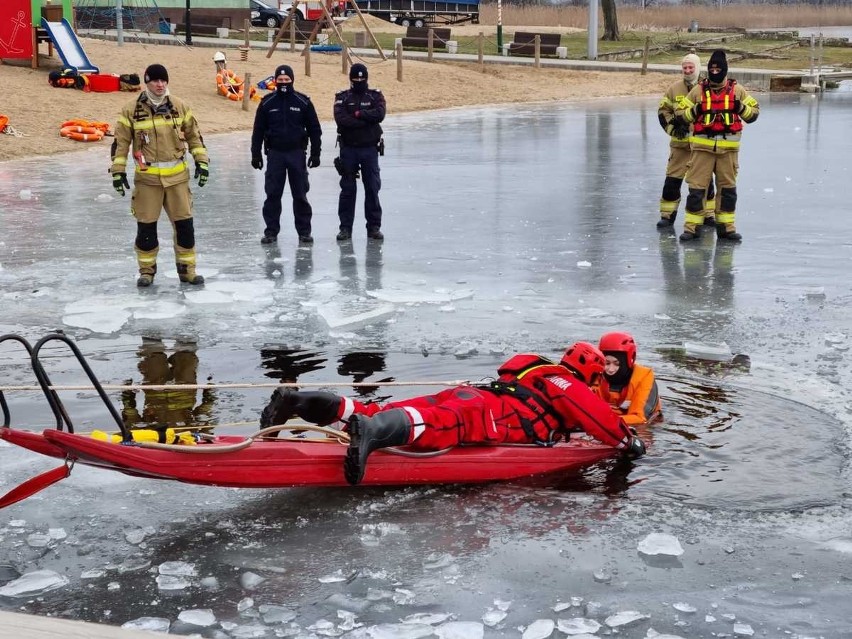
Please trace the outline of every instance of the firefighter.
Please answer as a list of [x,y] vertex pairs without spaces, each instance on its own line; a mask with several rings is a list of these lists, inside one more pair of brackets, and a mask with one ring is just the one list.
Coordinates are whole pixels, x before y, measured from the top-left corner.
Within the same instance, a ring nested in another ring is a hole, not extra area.
[[346,479],[353,485],[361,482],[369,454],[376,449],[409,444],[418,449],[437,450],[465,443],[516,443],[550,445],[577,428],[635,459],[645,453],[644,444],[589,386],[595,384],[604,370],[604,355],[594,346],[586,342],[579,342],[568,348],[558,364],[534,354],[516,354],[498,369],[498,379],[490,384],[458,386],[427,396],[381,404],[368,404],[326,392],[277,389],[261,417],[262,427],[281,424],[294,415],[311,422],[325,425],[344,420],[351,439],[344,467]]
[[380,241],[385,238],[380,229],[382,222],[382,210],[379,198],[381,183],[378,157],[384,150],[381,122],[385,119],[386,109],[385,99],[380,90],[368,88],[368,67],[357,62],[350,69],[349,75],[351,87],[336,94],[333,108],[340,146],[340,153],[335,165],[341,177],[338,211],[340,225],[337,241],[351,240],[354,221],[357,191],[357,178],[360,171],[365,193],[364,206],[368,239]]
[[[670,86],[661,101],[658,110],[658,116],[661,127],[670,137],[670,153],[666,169],[666,174],[660,202],[660,219],[657,223],[657,228],[663,230],[670,229],[675,221],[681,197],[681,188],[691,154],[689,141],[690,127],[683,118],[675,118],[675,109],[699,80],[700,57],[693,53],[685,55],[681,63],[683,77]],[[715,205],[714,186],[712,180],[708,187],[708,192],[704,212],[704,224],[712,227],[715,223]]]
[[187,147],[195,163],[195,174],[199,187],[203,187],[209,179],[208,156],[196,118],[187,104],[170,94],[168,86],[169,78],[166,68],[159,64],[152,64],[145,70],[144,79],[146,88],[137,99],[127,104],[119,116],[111,149],[113,188],[123,196],[130,187],[127,178],[127,154],[131,151],[135,161],[134,186],[131,202],[131,212],[138,222],[135,246],[139,271],[137,287],[149,287],[157,271],[158,238],[157,223],[163,207],[174,227],[174,241],[177,271],[181,282],[197,285],[203,284],[204,278],[196,272],[196,258],[192,195],[189,186],[190,174],[185,155]]
[[711,179],[715,175],[719,201],[716,217],[716,229],[718,238],[739,243],[743,237],[736,231],[735,216],[737,197],[736,184],[740,141],[744,123],[753,123],[759,115],[759,103],[743,87],[727,77],[728,66],[724,50],[715,50],[711,56],[708,65],[708,78],[694,87],[675,111],[676,117],[681,117],[694,126],[690,141],[692,152],[686,178],[689,190],[686,206],[684,230],[680,237],[683,242],[694,240],[699,235],[698,226],[704,219],[704,196]]
[[[294,222],[300,246],[308,246],[314,243],[311,234],[312,208],[307,198],[309,187],[308,168],[320,167],[321,139],[322,131],[315,108],[308,96],[294,90],[294,72],[289,65],[281,65],[275,69],[275,91],[262,99],[256,112],[251,142],[251,166],[262,171],[264,163],[261,151],[265,152],[267,159],[265,178],[265,191],[266,197],[263,207],[265,226],[262,244],[276,243],[280,230],[281,200],[288,177],[293,201]],[[306,151],[310,140],[310,154],[306,165]]]
[[661,401],[653,370],[636,363],[637,351],[636,343],[630,334],[622,332],[609,332],[600,337],[599,347],[605,358],[605,366],[603,376],[598,387],[599,394],[623,420],[629,427],[647,424],[656,420],[661,416]]

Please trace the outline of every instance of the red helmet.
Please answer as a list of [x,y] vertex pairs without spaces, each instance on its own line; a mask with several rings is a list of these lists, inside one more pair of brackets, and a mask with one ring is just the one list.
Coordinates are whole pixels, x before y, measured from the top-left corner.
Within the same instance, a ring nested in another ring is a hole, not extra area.
[[600,339],[599,347],[602,352],[621,352],[626,353],[627,367],[631,369],[634,367],[637,351],[636,344],[633,338],[630,334],[623,332],[612,332],[604,334]]
[[577,342],[568,348],[559,363],[568,368],[580,376],[583,381],[590,385],[595,384],[604,371],[605,359],[603,355],[599,349],[589,342]]

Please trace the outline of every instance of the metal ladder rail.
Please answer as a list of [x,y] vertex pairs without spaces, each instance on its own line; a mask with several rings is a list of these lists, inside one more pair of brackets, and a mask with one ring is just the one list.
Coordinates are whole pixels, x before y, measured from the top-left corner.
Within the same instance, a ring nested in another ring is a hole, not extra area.
[[80,350],[74,342],[64,334],[52,333],[43,337],[33,346],[32,353],[33,368],[37,378],[45,393],[55,413],[61,412],[65,417],[65,421],[69,433],[74,433],[73,426],[62,403],[55,391],[49,388],[51,383],[39,359],[40,349],[49,341],[62,341],[70,348],[118,426],[124,441],[131,441],[131,435],[122,418],[111,401]]
[[[54,390],[48,388],[45,392],[49,405],[56,419],[56,430],[63,430],[63,424],[71,424],[65,411]],[[0,337],[0,343],[7,341],[16,341],[23,345],[31,360],[33,352],[33,347],[28,340],[21,336],[16,334],[5,334]],[[0,390],[0,408],[3,414],[3,422],[2,427],[10,427],[11,421],[10,411],[4,395]],[[46,373],[42,370],[42,374],[47,381],[47,385],[50,386],[50,381]],[[56,402],[50,400],[52,395]],[[40,375],[36,373],[37,380]]]

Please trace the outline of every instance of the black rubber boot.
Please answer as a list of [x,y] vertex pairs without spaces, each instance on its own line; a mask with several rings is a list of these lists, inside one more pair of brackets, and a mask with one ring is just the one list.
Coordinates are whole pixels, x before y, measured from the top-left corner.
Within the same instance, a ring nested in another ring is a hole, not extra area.
[[276,425],[282,425],[295,416],[317,425],[327,425],[337,421],[341,398],[333,393],[318,391],[298,391],[288,388],[278,388],[272,394],[270,402],[264,409],[260,418],[260,428]]
[[670,217],[666,218],[667,217],[662,217],[657,221],[656,226],[657,229],[667,229],[671,228],[674,224],[676,217],[676,213]]
[[352,485],[359,484],[365,473],[367,458],[374,450],[395,446],[402,446],[409,442],[411,427],[407,413],[402,409],[393,409],[381,412],[370,418],[359,415],[353,415],[349,421],[348,432],[350,436],[350,442],[344,462],[344,474],[348,482]]

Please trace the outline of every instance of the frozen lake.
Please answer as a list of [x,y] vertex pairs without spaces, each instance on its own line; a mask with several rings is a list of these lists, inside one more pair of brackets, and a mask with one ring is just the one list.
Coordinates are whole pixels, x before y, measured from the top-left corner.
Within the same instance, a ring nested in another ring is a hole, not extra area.
[[[311,172],[315,246],[298,249],[286,199],[278,247],[261,247],[262,175],[249,167],[248,134],[210,136],[211,182],[195,193],[199,270],[208,280],[203,290],[179,285],[172,269],[168,224],[161,223],[160,273],[152,290],[136,290],[129,199],[112,196],[106,145],[63,156],[0,164],[0,333],[20,333],[32,340],[58,328],[73,336],[104,383],[140,382],[168,354],[198,378],[223,382],[319,381],[348,394],[354,381],[410,381],[413,386],[360,389],[368,397],[401,397],[432,390],[415,382],[483,378],[516,350],[556,356],[567,344],[615,329],[631,331],[661,380],[666,420],[644,434],[652,440],[649,455],[633,464],[603,463],[575,476],[503,485],[446,488],[243,491],[154,482],[77,466],[69,479],[0,513],[0,603],[6,609],[117,624],[154,616],[149,627],[208,636],[537,637],[574,635],[682,636],[848,637],[852,622],[852,500],[849,450],[852,416],[849,366],[852,245],[848,227],[850,92],[825,95],[761,94],[762,116],[746,130],[740,160],[738,220],[743,245],[724,245],[709,236],[686,246],[654,229],[668,148],[651,98],[446,111],[389,118],[382,169],[385,243],[367,243],[360,200],[353,243],[336,244],[337,176],[333,168],[333,130],[327,127],[321,167]],[[194,396],[198,418],[224,424],[256,420],[270,391],[255,389]],[[56,463],[0,444],[0,493]],[[65,392],[63,398],[78,429],[108,428],[107,414],[91,392]],[[51,425],[45,401],[32,392],[8,394],[14,425]],[[5,343],[0,348],[0,385],[31,384],[34,380],[19,349]],[[49,347],[44,358],[53,383],[81,383],[84,378],[63,349]],[[639,546],[654,532],[678,539],[683,555],[648,555]],[[746,353],[750,368],[686,357],[686,353]],[[31,592],[9,588],[18,576],[48,569]],[[139,412],[156,400],[137,395]]]

